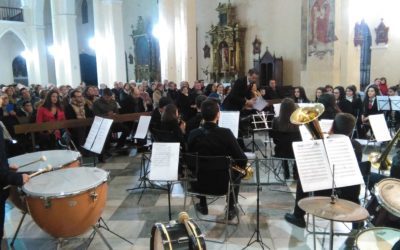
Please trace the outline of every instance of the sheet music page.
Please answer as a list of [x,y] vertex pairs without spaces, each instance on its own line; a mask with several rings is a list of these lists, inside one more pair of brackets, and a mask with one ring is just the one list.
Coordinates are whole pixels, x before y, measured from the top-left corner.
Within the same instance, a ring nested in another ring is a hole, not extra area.
[[375,137],[376,141],[380,142],[385,141],[389,141],[392,139],[388,128],[387,125],[385,118],[383,114],[379,114],[375,115],[370,115],[368,116],[371,127]]
[[281,104],[282,103],[275,103],[274,105],[273,103],[274,111],[275,115],[273,116],[278,117],[279,117],[280,110]]
[[300,125],[299,128],[301,136],[303,141],[308,141],[312,140],[312,136],[308,129],[307,129],[305,125]]
[[111,119],[107,119],[103,118],[103,120],[100,126],[96,137],[92,146],[91,151],[96,153],[99,154],[100,154],[103,148],[104,144],[106,140],[111,126],[113,122],[113,120]]
[[389,99],[390,97],[391,106],[392,110],[396,111],[400,111],[400,96],[390,96]]
[[253,108],[259,111],[262,111],[268,104],[269,103],[265,100],[264,99],[263,97],[260,97],[256,98],[256,100],[253,106]]
[[[337,188],[349,186],[356,185],[364,183],[354,150],[349,137],[342,135],[334,135],[336,136],[324,139],[325,146],[331,168],[335,175],[334,178]],[[333,170],[333,164],[335,169]]]
[[377,100],[378,110],[390,110],[390,108],[389,97],[387,96],[376,96]]
[[321,129],[324,134],[328,134],[330,131],[334,120],[326,119],[321,119],[319,122]]
[[219,127],[227,128],[231,130],[235,137],[236,138],[238,138],[239,118],[239,112],[237,111],[221,111],[220,114],[220,118],[218,124]]
[[180,143],[153,143],[152,148],[149,179],[157,181],[173,181],[178,180],[178,173],[179,153]]
[[88,150],[90,151],[94,142],[95,139],[98,132],[103,119],[103,118],[96,116],[95,117],[93,123],[92,123],[90,131],[86,139],[85,143],[83,147]]
[[7,140],[13,140],[13,138],[11,136],[9,132],[1,120],[0,122],[0,126],[2,127],[3,131],[3,138]]
[[146,137],[148,130],[151,118],[151,116],[140,116],[139,122],[138,124],[134,138],[143,139]]
[[308,192],[322,190],[331,188],[332,184],[332,174],[330,169],[323,142],[322,140],[315,140],[313,141],[294,142],[292,144],[297,165],[299,176],[302,186],[304,192]]

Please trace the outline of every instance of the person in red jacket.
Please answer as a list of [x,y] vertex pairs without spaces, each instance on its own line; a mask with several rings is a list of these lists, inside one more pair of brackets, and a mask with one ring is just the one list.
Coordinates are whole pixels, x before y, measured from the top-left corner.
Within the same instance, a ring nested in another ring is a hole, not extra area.
[[[36,122],[39,123],[47,122],[60,121],[65,120],[65,116],[61,104],[58,91],[56,90],[51,90],[46,96],[45,100],[42,106],[38,109],[36,118]],[[61,130],[54,130],[50,131],[41,132],[39,136],[40,140],[39,140],[41,148],[44,149],[54,148],[57,140],[61,138]]]

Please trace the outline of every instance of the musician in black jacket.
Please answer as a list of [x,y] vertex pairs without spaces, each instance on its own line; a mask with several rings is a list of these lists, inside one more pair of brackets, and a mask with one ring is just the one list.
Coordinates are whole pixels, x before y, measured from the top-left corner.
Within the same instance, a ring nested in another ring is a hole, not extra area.
[[242,111],[245,107],[252,108],[254,101],[252,98],[251,87],[252,84],[257,82],[258,72],[251,68],[248,72],[247,76],[236,80],[230,92],[225,99],[222,106],[223,106],[224,110],[231,111]]
[[[298,206],[298,202],[302,199],[308,197],[310,194],[303,192],[300,180],[297,183],[296,193],[295,206],[293,214],[289,213],[285,214],[285,220],[290,223],[302,228],[305,228],[305,222],[304,218],[305,212]],[[331,130],[331,134],[340,134],[348,136],[350,135],[356,122],[354,116],[350,114],[346,113],[338,113],[335,118]],[[360,203],[358,198],[360,191],[360,185],[355,185],[353,186],[345,187],[336,189],[337,194],[339,198],[351,201],[357,204]],[[361,162],[362,154],[362,147],[356,140],[351,140],[353,147],[358,162]],[[315,196],[330,196],[332,191],[329,189],[315,192],[314,193]],[[358,225],[353,224],[353,228]]]
[[[29,176],[27,174],[23,174],[12,172],[12,170],[16,170],[18,167],[14,165],[9,166],[7,158],[7,154],[4,139],[3,130],[0,126],[0,228],[0,241],[3,237],[4,231],[5,203],[9,195],[9,189],[2,189],[8,185],[15,185],[20,186],[24,184],[29,180]],[[0,107],[2,103],[2,99],[0,97]]]
[[[201,111],[204,121],[203,127],[191,131],[188,140],[188,146],[189,152],[196,153],[200,156],[229,156],[234,160],[234,164],[241,168],[245,168],[247,162],[247,158],[238,143],[233,134],[229,129],[218,127],[217,123],[220,115],[219,107],[216,101],[212,100],[205,100],[201,107]],[[197,178],[197,182],[193,183],[193,187],[197,192],[212,193],[226,193],[227,188],[227,184],[229,180],[229,172],[221,170],[215,171],[221,168],[218,161],[208,161],[208,164],[199,164]],[[231,193],[228,206],[229,206],[228,219],[233,219],[236,215],[235,205],[234,201],[238,199],[239,185],[234,187],[235,198]],[[204,214],[208,213],[207,203],[205,197],[200,197],[200,203],[196,204],[196,209]],[[240,184],[240,179],[237,172],[231,172],[235,184]]]

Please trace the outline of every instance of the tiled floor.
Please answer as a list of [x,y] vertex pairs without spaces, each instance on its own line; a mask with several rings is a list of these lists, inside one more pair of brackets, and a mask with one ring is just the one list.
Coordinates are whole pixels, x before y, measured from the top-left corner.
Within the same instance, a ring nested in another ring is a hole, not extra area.
[[[168,205],[167,192],[160,190],[145,190],[139,203],[140,190],[128,193],[126,189],[137,186],[140,172],[140,164],[141,154],[134,157],[126,156],[114,156],[104,164],[99,164],[100,168],[110,171],[110,178],[107,203],[103,213],[102,217],[111,230],[133,242],[133,246],[110,233],[105,230],[101,229],[111,246],[115,249],[149,249],[151,230],[155,222],[168,222]],[[263,185],[260,194],[260,236],[265,244],[271,249],[313,249],[313,236],[305,230],[287,223],[283,218],[285,213],[293,211],[295,182],[289,180],[283,184]],[[257,219],[256,214],[257,194],[255,186],[246,186],[253,181],[242,182],[239,203],[246,214],[240,213],[240,225],[227,227],[229,236],[225,244],[206,242],[207,249],[241,249],[246,246],[255,229]],[[15,244],[15,249],[55,249],[57,241],[43,231],[32,221],[31,216],[27,215]],[[192,204],[190,202],[187,210],[189,214],[197,223],[207,239],[223,239],[224,226],[217,224],[199,221],[196,219]],[[21,217],[21,212],[8,203],[6,216],[5,235],[9,244]],[[171,196],[172,212],[172,218],[177,219],[179,212],[183,211],[184,200],[180,186],[175,186]],[[64,241],[62,245],[62,249],[85,249],[85,237],[89,236],[91,230],[84,235],[77,238]],[[224,200],[219,200],[209,208],[210,217],[223,218]],[[351,249],[352,243],[347,242],[347,236],[334,236],[334,249]],[[329,235],[317,235],[316,240],[316,249],[329,249]],[[107,247],[97,234],[88,249],[107,249]],[[328,232],[329,228],[327,221],[317,219],[317,231]],[[260,174],[262,182],[267,182],[268,169],[261,163]],[[348,225],[339,223],[335,225],[336,230],[343,232],[349,232]],[[256,242],[247,249],[260,249],[260,245]],[[276,182],[274,175],[270,174],[269,182]],[[180,249],[185,249],[186,245],[182,244]],[[266,164],[270,166],[271,162],[267,160]]]

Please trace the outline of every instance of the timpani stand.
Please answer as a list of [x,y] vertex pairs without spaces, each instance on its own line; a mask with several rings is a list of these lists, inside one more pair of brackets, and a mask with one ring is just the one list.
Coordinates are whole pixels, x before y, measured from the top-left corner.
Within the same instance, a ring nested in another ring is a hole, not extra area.
[[[314,196],[302,199],[298,202],[299,207],[308,213],[320,218],[326,219],[330,221],[330,245],[329,249],[332,250],[333,248],[334,222],[355,222],[362,221],[368,218],[369,214],[366,209],[355,203],[346,200],[329,197]],[[315,230],[313,233],[315,234]]]

